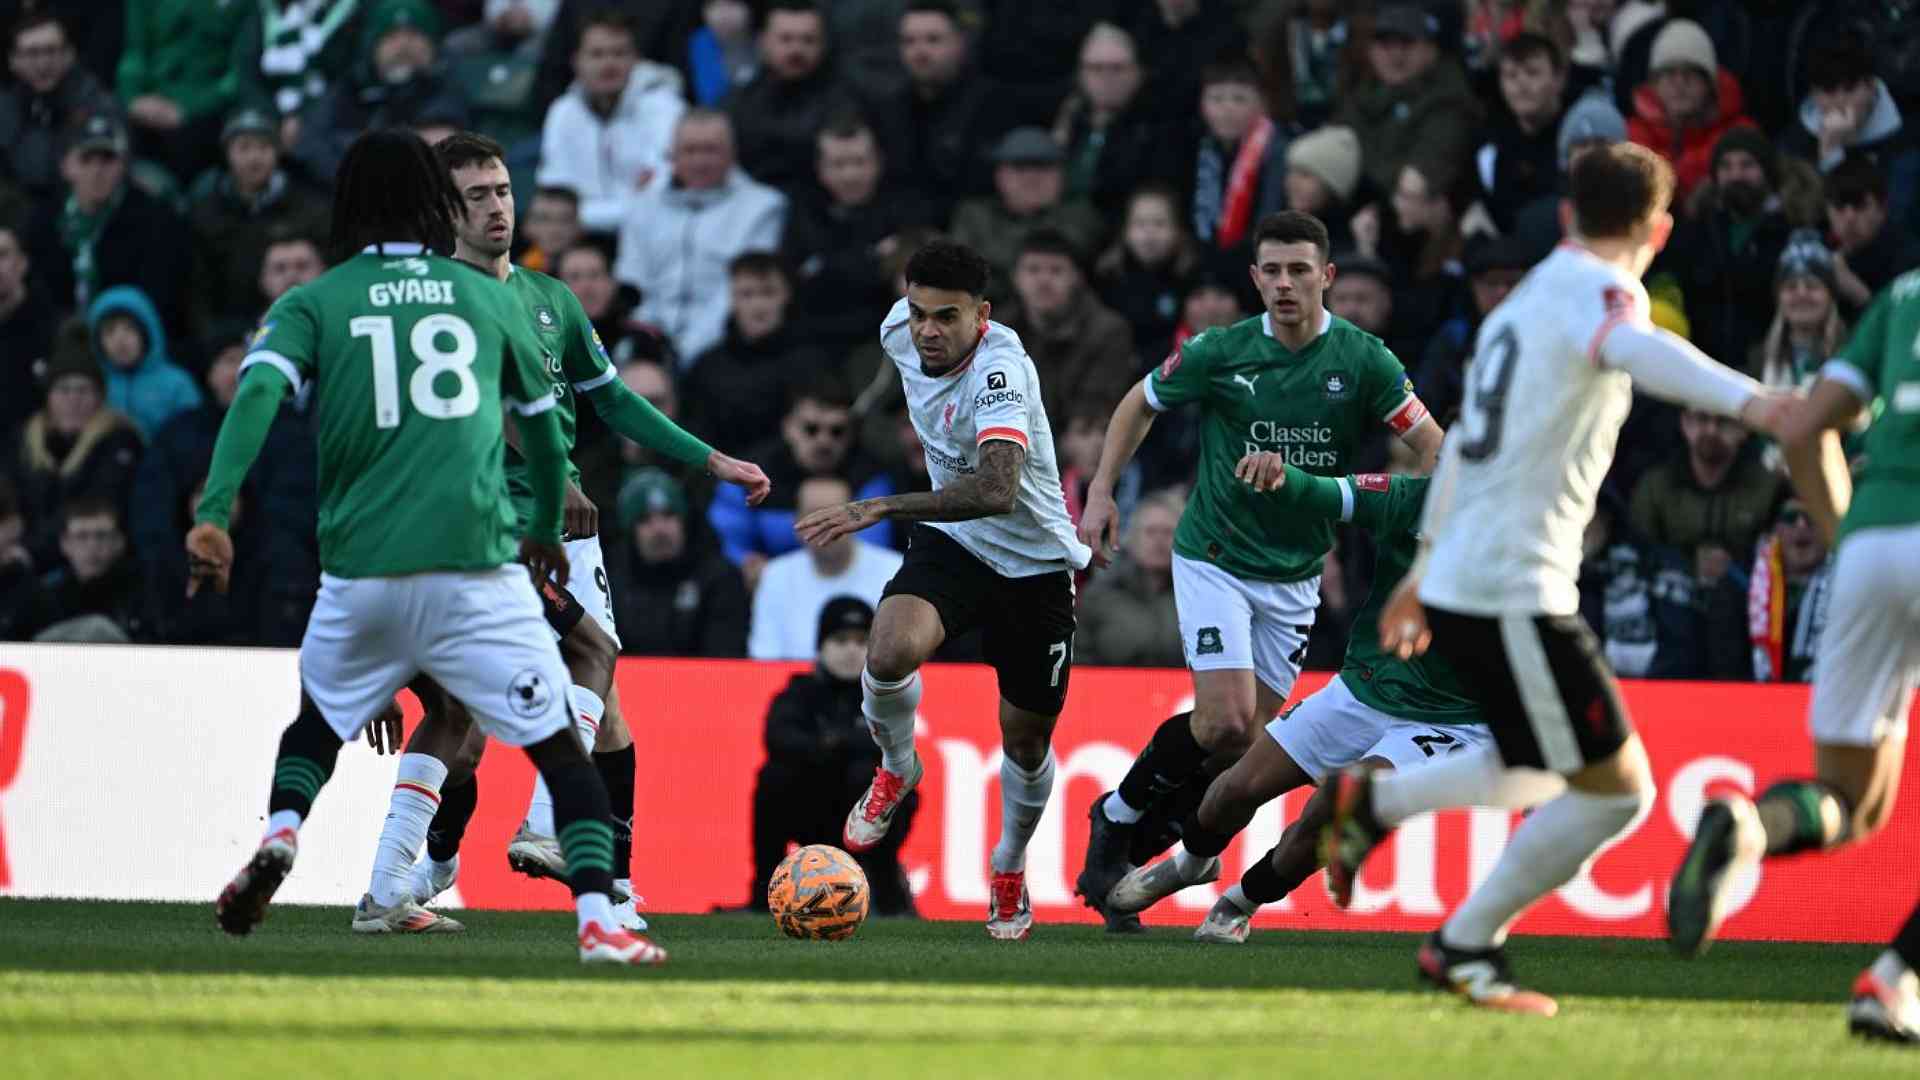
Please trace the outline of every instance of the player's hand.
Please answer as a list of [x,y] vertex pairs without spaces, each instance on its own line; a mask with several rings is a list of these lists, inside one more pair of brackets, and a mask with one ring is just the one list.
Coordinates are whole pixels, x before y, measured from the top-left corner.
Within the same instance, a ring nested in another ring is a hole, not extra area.
[[1428,651],[1432,636],[1425,610],[1418,597],[1419,580],[1410,576],[1403,578],[1379,616],[1378,633],[1382,647],[1404,661]]
[[567,539],[583,539],[597,536],[598,507],[577,487],[569,481],[564,497],[563,528]]
[[1092,549],[1094,564],[1103,568],[1109,566],[1113,555],[1117,554],[1117,507],[1110,491],[1096,486],[1089,487],[1078,528],[1079,540]]
[[390,702],[385,711],[366,726],[365,735],[367,741],[377,754],[383,755],[398,754],[404,745],[404,717],[397,702]]
[[759,466],[715,451],[710,456],[707,463],[708,472],[721,481],[743,487],[747,490],[747,501],[749,506],[757,506],[767,497],[771,489],[771,483]]
[[189,533],[185,544],[188,558],[189,576],[186,586],[186,595],[192,599],[203,585],[212,585],[217,593],[224,594],[228,591],[234,556],[232,539],[226,530],[210,523],[197,524]]
[[1796,406],[1796,398],[1794,394],[1771,390],[1765,390],[1756,394],[1742,407],[1738,418],[1745,426],[1781,441],[1783,429]]
[[863,500],[818,510],[795,523],[795,533],[803,542],[816,547],[824,547],[843,537],[849,536],[880,522],[884,517],[873,500]]
[[563,588],[567,583],[569,575],[569,562],[561,545],[545,543],[526,537],[520,544],[520,561],[526,565],[536,588],[550,580]]
[[1253,487],[1256,492],[1276,492],[1285,486],[1285,461],[1283,456],[1275,452],[1257,451],[1244,456],[1235,466],[1235,478]]

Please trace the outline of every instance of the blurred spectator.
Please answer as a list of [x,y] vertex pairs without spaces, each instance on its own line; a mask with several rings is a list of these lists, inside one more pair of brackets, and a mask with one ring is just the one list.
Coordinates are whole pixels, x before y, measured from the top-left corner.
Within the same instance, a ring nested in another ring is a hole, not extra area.
[[1156,183],[1139,188],[1128,201],[1121,235],[1095,263],[1094,286],[1102,301],[1126,319],[1135,348],[1135,374],[1141,373],[1170,353],[1174,331],[1180,320],[1181,299],[1201,262],[1199,247],[1181,223],[1179,195],[1172,189]]
[[348,146],[364,130],[394,127],[464,129],[470,110],[464,89],[448,77],[439,62],[440,17],[426,0],[379,0],[368,9],[359,54],[349,76],[341,79],[307,109],[293,154],[312,178],[323,179],[335,176]]
[[665,169],[676,126],[686,109],[680,75],[673,68],[640,59],[633,23],[621,11],[609,7],[590,14],[582,26],[574,59],[575,82],[549,108],[543,125],[539,185],[572,189],[577,197],[579,222],[589,232],[608,233],[620,230],[634,212],[642,190]]
[[1780,209],[1776,186],[1778,167],[1775,151],[1756,128],[1739,126],[1722,135],[1714,149],[1709,180],[1698,188],[1688,211],[1677,226],[1653,275],[1671,273],[1683,293],[1693,343],[1723,363],[1739,367],[1760,335],[1772,303],[1774,274],[1791,229]]
[[516,260],[517,264],[532,270],[557,275],[558,257],[579,245],[584,230],[580,215],[579,194],[569,187],[542,185],[535,190],[525,216],[518,223],[520,237],[526,245]]
[[326,269],[317,241],[307,234],[290,231],[270,232],[259,266],[257,283],[261,305],[255,314],[261,314],[290,289],[318,278]]
[[[709,520],[720,539],[725,556],[738,567],[751,591],[768,559],[800,547],[793,530],[799,490],[807,478],[832,476],[845,480],[858,500],[892,494],[889,478],[869,458],[856,452],[850,399],[843,385],[825,378],[795,395],[783,420],[778,441],[761,445],[747,456],[761,465],[773,484],[771,496],[757,507],[749,507],[740,487],[719,488],[708,511]],[[892,523],[883,521],[855,535],[881,548],[891,546]]]
[[658,331],[632,318],[638,303],[637,294],[631,287],[619,285],[612,276],[610,263],[604,250],[594,244],[581,244],[562,252],[554,263],[553,273],[565,283],[580,301],[610,357],[618,365],[623,366],[640,359],[665,359],[665,343]]
[[57,320],[53,306],[36,298],[28,276],[31,266],[16,228],[0,223],[0,447],[12,447],[15,435],[44,398],[47,364]]
[[980,73],[1010,89],[1022,116],[1054,115],[1072,89],[1078,65],[1076,51],[1097,22],[1112,15],[1117,5],[1111,0],[1056,0],[1038,4],[1023,0],[968,0],[980,12],[977,54]]
[[1888,189],[1885,175],[1868,160],[1851,158],[1827,173],[1824,186],[1827,221],[1835,250],[1835,278],[1843,312],[1850,319],[1857,318],[1877,292],[1899,274],[1920,265],[1920,241],[1892,225],[1888,210]]
[[1171,562],[1174,532],[1183,507],[1178,494],[1164,493],[1145,499],[1136,508],[1127,527],[1123,553],[1110,568],[1096,573],[1078,608],[1076,659],[1085,664],[1176,668],[1185,664],[1182,641],[1172,593]]
[[730,97],[727,104],[737,138],[741,166],[756,180],[788,192],[807,186],[814,175],[817,155],[816,138],[831,115],[851,105],[851,97],[839,86],[826,60],[827,47],[825,18],[815,0],[775,0],[767,6],[759,36],[760,68],[753,80]]
[[1361,146],[1352,129],[1336,126],[1326,126],[1295,138],[1287,146],[1285,187],[1287,208],[1315,215],[1329,230],[1330,251],[1346,250],[1353,244],[1350,223],[1354,208],[1352,204],[1361,176]]
[[544,37],[559,11],[560,0],[486,0],[481,22],[463,28],[449,35],[446,44],[449,53],[511,53],[524,60],[537,60]]
[[946,0],[909,0],[899,23],[899,54],[907,75],[908,91],[877,98],[865,104],[893,166],[893,175],[914,184],[934,206],[936,217],[944,219],[961,198],[986,192],[988,183],[980,149],[994,145],[1013,123],[1006,108],[1003,88],[968,66],[968,42],[954,5]]
[[691,75],[693,103],[710,108],[723,106],[734,92],[749,83],[757,72],[759,57],[754,31],[752,6],[745,0],[707,0],[702,4],[703,24],[689,36],[687,63]]
[[1080,48],[1076,91],[1067,99],[1053,128],[1056,139],[1065,149],[1067,197],[1090,200],[1108,218],[1119,216],[1131,194],[1147,183],[1175,179],[1165,164],[1167,135],[1142,91],[1145,80],[1135,41],[1128,33],[1109,22],[1093,26]]
[[1057,230],[1037,229],[1026,234],[1013,273],[1014,300],[1001,320],[1018,335],[1037,371],[1048,416],[1066,416],[1069,402],[1082,402],[1109,413],[1137,380],[1132,336],[1126,320],[1098,300],[1082,276],[1075,247]]
[[[803,660],[812,655],[816,629],[825,608],[838,597],[853,597],[870,606],[878,606],[883,589],[903,563],[901,553],[852,537],[843,537],[824,547],[804,546],[767,560],[755,587],[747,655],[758,660]],[[797,517],[850,502],[853,494],[846,481],[836,476],[815,476],[800,482],[795,509]]]
[[96,114],[71,136],[60,167],[68,188],[66,200],[44,204],[29,227],[26,246],[49,302],[61,307],[84,311],[104,290],[117,285],[133,285],[145,292],[170,327],[184,328],[188,278],[180,266],[155,254],[191,251],[188,229],[172,209],[127,181],[128,151],[126,130],[112,115]]
[[828,121],[816,139],[816,190],[809,184],[795,197],[781,243],[781,252],[797,273],[794,314],[800,330],[825,348],[845,350],[876,340],[876,312],[884,312],[897,296],[887,263],[900,251],[902,234],[932,219],[927,207],[901,184],[882,185],[886,161],[873,130],[858,114],[844,113]]
[[[1099,465],[1111,410],[1093,402],[1068,402],[1068,412],[1058,417],[1050,416],[1055,432],[1056,454],[1069,518],[1077,524],[1084,510],[1086,494]],[[1113,495],[1116,505],[1116,524],[1122,530],[1126,529],[1141,493],[1146,470],[1137,454],[1121,471],[1113,484]],[[1085,581],[1084,570],[1078,580]]]
[[61,193],[62,136],[92,114],[118,114],[120,103],[92,72],[77,64],[77,54],[65,22],[49,11],[26,16],[12,28],[9,39],[9,67],[14,80],[0,88],[0,150],[13,183],[35,202],[55,198]]
[[240,365],[246,352],[248,329],[244,323],[227,324],[208,340],[210,359],[206,375],[206,399],[194,409],[180,413],[155,430],[136,474],[135,487],[139,494],[129,507],[128,524],[135,551],[150,582],[160,577],[160,567],[176,561],[182,550],[182,541],[192,522],[183,512],[192,492],[207,474],[219,428],[236,392]]
[[1561,119],[1556,136],[1556,170],[1551,188],[1514,211],[1512,230],[1530,250],[1545,252],[1561,239],[1560,207],[1567,190],[1567,178],[1574,162],[1591,149],[1623,141],[1627,138],[1626,122],[1605,91],[1592,90],[1578,98]]
[[648,468],[631,477],[620,493],[616,513],[624,542],[607,544],[608,568],[622,650],[630,654],[663,656],[744,657],[748,625],[748,593],[737,570],[707,543],[689,543],[686,497],[680,485],[662,471]]
[[[879,763],[879,753],[863,718],[861,678],[873,615],[872,607],[859,599],[844,597],[833,600],[807,628],[814,645],[803,654],[815,660],[813,670],[795,675],[770,704],[765,723],[766,760],[756,776],[753,800],[754,877],[747,905],[750,910],[766,911],[768,881],[792,844],[838,844],[847,807],[857,801]],[[913,915],[912,891],[899,861],[899,849],[909,834],[919,804],[917,792],[908,794],[888,835],[875,848],[856,856],[867,877],[872,913],[877,916]]]
[[0,477],[0,641],[15,640],[19,637],[17,624],[37,583],[33,558],[25,544],[27,526],[17,495],[4,477]]
[[1883,80],[1876,76],[1873,49],[1851,26],[1831,33],[1814,44],[1806,63],[1806,79],[1810,92],[1799,106],[1797,121],[1781,134],[1783,151],[1815,163],[1824,175],[1852,156],[1872,162],[1887,179],[1887,210],[1896,227],[1911,232],[1920,227],[1920,142],[1906,124],[1900,108]]
[[337,79],[352,70],[365,13],[373,5],[363,0],[262,0],[245,19],[235,58],[245,63],[238,69],[238,100],[255,108],[269,106],[278,119],[275,135],[279,146],[294,146],[299,140],[301,115],[308,106],[324,97]]
[[1774,518],[1772,532],[1758,544],[1747,596],[1752,648],[1753,680],[1760,682],[1810,682],[1819,640],[1826,620],[1832,565],[1824,538],[1799,499],[1791,496],[1783,499]]
[[[1212,328],[1231,325],[1249,316],[1237,284],[1247,279],[1244,267],[1224,265],[1224,260],[1203,260],[1182,299],[1180,321],[1175,329],[1168,356],[1190,338]],[[1141,466],[1141,487],[1152,489],[1188,484],[1193,480],[1193,464],[1199,452],[1200,424],[1193,410],[1172,410],[1156,420],[1136,457]],[[1105,416],[1096,421],[1104,438]]]
[[1337,274],[1326,291],[1324,303],[1329,311],[1392,345],[1392,329],[1394,302],[1390,269],[1378,259],[1352,252],[1336,253],[1331,258]]
[[1205,67],[1227,52],[1244,54],[1243,33],[1227,3],[1216,0],[1155,0],[1148,4],[1140,4],[1131,29],[1135,41],[1151,43],[1144,56],[1149,70],[1148,96],[1168,119],[1183,123],[1196,112],[1202,92],[1198,77]]
[[1443,428],[1452,426],[1464,394],[1464,379],[1481,322],[1509,293],[1535,261],[1536,255],[1516,239],[1481,235],[1469,241],[1464,253],[1473,310],[1448,319],[1431,339],[1413,378],[1420,399]]
[[215,319],[250,318],[259,312],[258,271],[272,235],[281,228],[318,236],[326,234],[330,209],[322,197],[299,184],[281,167],[278,122],[267,110],[251,106],[235,112],[221,134],[226,168],[205,174],[194,187],[189,217],[193,240],[196,322],[203,326]]
[[1586,526],[1579,578],[1580,612],[1600,640],[1607,659],[1622,676],[1633,678],[1705,678],[1704,632],[1694,598],[1694,572],[1676,549],[1651,545],[1632,531],[1619,497],[1605,487],[1593,517]]
[[32,639],[61,624],[88,616],[102,616],[121,632],[118,640],[129,641],[144,636],[141,582],[133,559],[126,557],[126,543],[116,502],[100,496],[81,496],[64,505],[60,515],[59,550],[63,563],[41,577],[27,599],[16,628],[21,639]]
[[1393,192],[1404,166],[1412,162],[1431,175],[1459,175],[1471,152],[1479,108],[1457,63],[1441,55],[1437,42],[1440,26],[1438,17],[1411,5],[1395,4],[1380,8],[1367,50],[1368,74],[1343,95],[1332,122],[1354,129],[1361,145],[1364,173],[1377,192]]
[[1834,257],[1814,229],[1794,230],[1779,259],[1774,279],[1776,303],[1774,317],[1763,339],[1750,352],[1747,371],[1770,387],[1791,390],[1809,386],[1826,360],[1837,354],[1847,337],[1847,326],[1838,311]]
[[787,323],[792,291],[788,271],[777,256],[762,252],[750,252],[733,259],[728,275],[730,314],[724,339],[695,358],[680,386],[690,428],[713,445],[736,453],[765,439],[767,432],[776,429],[792,395],[822,375],[827,363],[826,355],[803,341]]
[[720,341],[725,332],[728,314],[727,271],[733,259],[746,252],[776,250],[786,216],[787,199],[777,191],[751,179],[735,163],[731,126],[726,114],[696,108],[684,113],[675,130],[670,172],[657,174],[640,192],[621,228],[615,277],[641,291],[641,317],[663,329],[681,358],[693,358]]
[[1005,300],[1013,266],[1028,233],[1041,229],[1055,229],[1066,237],[1076,252],[1094,251],[1104,238],[1105,223],[1087,202],[1064,199],[1065,173],[1061,148],[1043,128],[1023,127],[1007,133],[992,153],[995,198],[968,199],[955,210],[951,230],[952,238],[977,250],[995,271],[995,282],[989,286],[990,298]]
[[179,183],[187,183],[214,159],[220,126],[238,98],[242,75],[234,62],[246,22],[239,11],[209,10],[201,0],[142,0],[125,7],[125,39],[117,70],[117,88],[136,136],[136,147],[141,157],[166,163]]
[[229,531],[235,547],[229,588],[224,592],[202,587],[193,598],[185,598],[189,570],[182,542],[204,491],[204,478],[196,478],[180,497],[178,507],[169,507],[177,516],[177,530],[171,534],[173,542],[151,560],[140,559],[146,637],[167,644],[240,646],[264,643],[270,633],[269,622],[289,583],[271,581],[272,570],[244,492],[236,494]]
[[1591,88],[1611,73],[1613,60],[1608,47],[1607,34],[1618,5],[1615,0],[1567,0],[1564,9],[1571,41],[1568,52],[1575,86]]
[[28,546],[38,564],[50,564],[57,546],[61,509],[66,502],[82,495],[101,495],[117,506],[125,505],[142,447],[140,436],[125,415],[106,407],[104,379],[98,362],[91,353],[86,324],[70,318],[58,330],[49,367],[45,406],[27,422],[10,466],[15,472],[15,487],[30,527]]
[[1277,45],[1285,51],[1285,68],[1290,78],[1292,99],[1298,122],[1315,129],[1326,122],[1337,102],[1345,71],[1344,57],[1352,30],[1343,4],[1336,0],[1304,0],[1279,13],[1285,25],[1277,28]]
[[1504,233],[1513,231],[1518,211],[1529,202],[1557,191],[1559,134],[1568,69],[1563,52],[1549,37],[1526,31],[1502,44],[1498,60],[1499,88],[1504,107],[1493,110],[1484,140],[1475,158],[1480,197],[1497,227]]
[[[598,507],[615,507],[624,483],[635,470],[645,467],[668,469],[671,476],[684,468],[621,436],[596,420],[599,425],[596,435],[577,439],[573,459],[581,471],[581,489]],[[644,359],[631,361],[618,370],[623,385],[658,408],[669,420],[680,421],[678,401],[669,369],[656,360]],[[685,492],[689,504],[688,519],[695,522],[704,521],[706,504],[713,485],[712,478],[704,475],[692,479],[692,487]]]
[[170,356],[166,331],[148,298],[137,287],[117,286],[103,292],[87,311],[92,342],[104,373],[107,404],[133,421],[143,435],[150,438],[172,418],[200,406],[201,396],[193,380]]
[[1463,171],[1447,172],[1410,164],[1403,166],[1391,195],[1390,225],[1380,243],[1380,257],[1396,270],[1394,307],[1396,323],[1404,332],[1423,341],[1447,319],[1467,309],[1461,259],[1464,247],[1462,220],[1472,199],[1473,180]]
[[1676,204],[1682,204],[1697,185],[1711,178],[1714,150],[1723,134],[1735,127],[1754,125],[1744,113],[1741,89],[1733,74],[1720,67],[1713,42],[1699,24],[1687,19],[1670,19],[1653,40],[1648,69],[1650,78],[1633,92],[1634,115],[1628,121],[1629,138],[1669,159],[1677,178]]
[[1192,223],[1195,236],[1202,243],[1222,251],[1239,249],[1259,219],[1286,206],[1287,143],[1291,134],[1266,115],[1258,72],[1243,58],[1212,62],[1203,70],[1200,109],[1204,126],[1189,187],[1193,194]]
[[1652,543],[1673,547],[1694,560],[1695,574],[1701,584],[1711,586],[1732,572],[1738,577],[1743,572],[1740,562],[1768,523],[1768,517],[1781,484],[1756,453],[1745,452],[1746,434],[1736,420],[1689,409],[1681,413],[1680,428],[1688,450],[1684,460],[1666,460],[1647,471],[1633,490],[1629,518],[1636,532]]

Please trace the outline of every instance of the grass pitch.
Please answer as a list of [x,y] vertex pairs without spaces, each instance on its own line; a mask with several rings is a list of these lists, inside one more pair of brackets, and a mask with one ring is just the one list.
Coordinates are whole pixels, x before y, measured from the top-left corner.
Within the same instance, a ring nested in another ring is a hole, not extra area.
[[1029,943],[991,943],[977,924],[874,921],[845,944],[786,941],[760,916],[659,917],[655,937],[672,950],[673,963],[656,971],[581,970],[574,960],[570,914],[461,912],[468,934],[428,938],[366,938],[347,933],[348,909],[281,908],[250,939],[228,940],[214,928],[209,905],[0,901],[0,1072],[11,1078],[95,1076],[622,1076],[794,1075],[802,1068],[837,1076],[1152,1077],[1286,1075],[1468,1077],[1914,1075],[1920,1055],[1848,1039],[1842,1012],[1848,986],[1875,948],[1727,943],[1692,964],[1669,958],[1662,942],[1518,939],[1511,953],[1523,976],[1562,1000],[1556,1020],[1488,1015],[1413,987],[1413,936],[1258,932],[1246,947],[1200,946],[1173,928],[1116,940],[1091,927],[1040,926]]

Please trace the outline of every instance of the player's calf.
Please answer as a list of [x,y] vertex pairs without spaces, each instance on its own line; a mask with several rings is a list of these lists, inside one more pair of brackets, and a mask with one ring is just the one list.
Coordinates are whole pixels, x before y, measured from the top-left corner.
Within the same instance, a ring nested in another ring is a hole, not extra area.
[[273,776],[266,834],[259,848],[216,900],[215,913],[218,924],[229,934],[246,935],[264,919],[267,906],[292,867],[298,846],[298,832],[319,792],[331,776],[343,741],[321,716],[316,706],[303,695],[302,711],[283,734]]

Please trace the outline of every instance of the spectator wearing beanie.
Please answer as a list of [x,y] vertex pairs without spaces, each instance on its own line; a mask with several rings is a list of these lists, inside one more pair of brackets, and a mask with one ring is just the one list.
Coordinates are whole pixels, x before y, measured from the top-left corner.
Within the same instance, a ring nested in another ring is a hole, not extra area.
[[330,217],[325,197],[305,187],[284,169],[279,118],[268,109],[250,105],[234,112],[222,132],[223,168],[207,172],[195,183],[190,198],[189,223],[193,239],[196,322],[203,327],[221,319],[247,319],[258,314],[257,281],[270,238],[283,231],[311,236],[326,236]]
[[622,488],[616,505],[620,535],[605,541],[608,571],[622,650],[629,654],[665,656],[744,657],[748,618],[748,596],[739,572],[708,543],[690,542],[686,495],[681,485],[662,470],[649,468],[635,473]]
[[387,127],[467,126],[469,107],[465,90],[449,78],[439,63],[442,26],[439,14],[427,0],[381,0],[369,6],[353,76],[342,79],[308,109],[293,153],[311,177],[318,180],[334,177],[349,145],[362,131]]
[[62,506],[69,500],[84,495],[101,495],[118,506],[125,506],[141,451],[141,439],[130,420],[105,404],[105,385],[100,366],[92,354],[86,325],[78,319],[70,319],[58,330],[49,367],[45,406],[28,421],[8,466],[13,472],[16,492],[31,528],[27,544],[37,566],[51,566],[57,557]]
[[1708,180],[1698,188],[1651,277],[1671,276],[1683,295],[1693,343],[1723,363],[1739,368],[1762,333],[1764,315],[1773,305],[1775,273],[1791,228],[1781,209],[1777,192],[1778,161],[1773,147],[1758,129],[1745,125],[1728,130],[1714,145]]
[[1046,228],[1066,235],[1078,251],[1093,251],[1104,241],[1106,223],[1087,201],[1066,198],[1064,152],[1045,129],[1030,126],[1014,129],[999,142],[992,155],[995,197],[966,200],[955,210],[950,231],[953,239],[972,247],[984,257],[995,272],[988,290],[989,298],[999,304],[1009,298],[1007,287],[1023,241],[1029,234]]
[[1330,250],[1345,250],[1353,244],[1350,223],[1353,211],[1352,201],[1361,176],[1362,154],[1358,137],[1351,128],[1329,125],[1296,138],[1288,145],[1286,157],[1287,173],[1285,183],[1287,208],[1311,214],[1323,222],[1329,232]]
[[1332,120],[1355,131],[1362,148],[1364,173],[1374,189],[1383,194],[1393,192],[1405,164],[1416,161],[1464,169],[1471,154],[1480,109],[1457,62],[1441,55],[1438,42],[1441,22],[1437,16],[1409,3],[1383,6],[1376,17],[1373,37],[1367,49],[1367,74],[1342,100]]
[[1558,210],[1567,190],[1567,179],[1574,162],[1591,149],[1627,141],[1627,123],[1604,90],[1591,90],[1578,98],[1562,118],[1556,133],[1556,172],[1553,189],[1530,201],[1515,214],[1513,232],[1534,250],[1547,250],[1562,237]]
[[1698,185],[1709,180],[1714,150],[1721,136],[1736,126],[1754,126],[1744,113],[1741,88],[1732,74],[1719,67],[1714,44],[1699,24],[1683,18],[1669,21],[1655,36],[1649,58],[1649,77],[1633,94],[1634,116],[1627,122],[1630,140],[1663,155],[1673,166],[1677,180],[1676,204],[1685,200]]
[[1776,303],[1775,314],[1763,340],[1750,353],[1748,371],[1770,387],[1791,390],[1810,385],[1824,361],[1836,354],[1847,338],[1848,328],[1839,311],[1834,257],[1816,229],[1797,229],[1792,233],[1780,257],[1774,279]]

